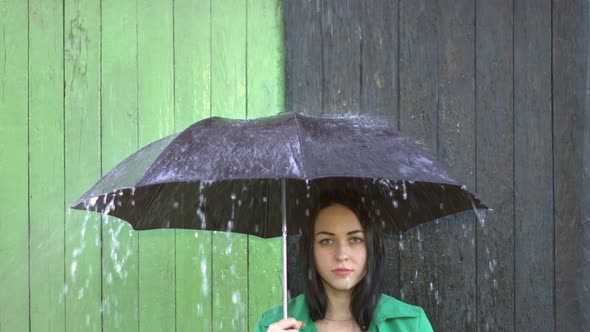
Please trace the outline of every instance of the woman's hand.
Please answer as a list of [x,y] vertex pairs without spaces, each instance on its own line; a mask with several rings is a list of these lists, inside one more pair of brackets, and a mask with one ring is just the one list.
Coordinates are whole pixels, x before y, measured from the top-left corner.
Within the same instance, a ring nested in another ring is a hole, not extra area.
[[270,325],[267,331],[268,332],[286,332],[284,331],[294,332],[299,331],[300,327],[304,326],[305,324],[304,323],[293,318],[287,318],[274,323]]

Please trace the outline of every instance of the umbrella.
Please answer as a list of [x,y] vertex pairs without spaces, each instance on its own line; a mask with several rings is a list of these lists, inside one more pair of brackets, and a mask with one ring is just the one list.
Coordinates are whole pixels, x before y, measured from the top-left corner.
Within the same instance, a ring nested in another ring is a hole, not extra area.
[[134,229],[179,228],[236,232],[267,238],[283,236],[283,310],[286,318],[287,299],[286,236],[298,233],[302,222],[309,222],[309,213],[317,193],[327,188],[340,187],[353,188],[382,215],[385,233],[399,234],[421,223],[472,208],[487,208],[478,198],[450,176],[446,168],[420,145],[384,123],[368,117],[356,116],[320,118],[293,113],[282,113],[274,116],[249,120],[239,120],[214,117],[197,122],[182,132],[159,140],[143,148],[121,162],[71,206],[75,209],[92,210],[117,217],[130,223]]

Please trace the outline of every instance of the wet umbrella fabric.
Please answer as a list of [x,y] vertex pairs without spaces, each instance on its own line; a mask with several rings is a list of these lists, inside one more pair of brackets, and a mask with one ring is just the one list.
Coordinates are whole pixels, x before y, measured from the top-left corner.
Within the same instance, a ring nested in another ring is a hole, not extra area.
[[275,116],[250,120],[237,120],[214,117],[196,123],[180,133],[158,140],[135,153],[119,164],[71,206],[76,209],[91,210],[111,215],[129,222],[134,229],[181,228],[238,232],[266,238],[280,236],[282,232],[281,219],[286,220],[288,234],[296,234],[308,219],[318,193],[328,188],[343,187],[354,189],[383,216],[382,221],[386,233],[399,234],[419,224],[454,213],[473,208],[485,208],[481,201],[450,176],[443,165],[437,161],[423,147],[384,123],[365,117],[316,118],[293,113],[282,113]]

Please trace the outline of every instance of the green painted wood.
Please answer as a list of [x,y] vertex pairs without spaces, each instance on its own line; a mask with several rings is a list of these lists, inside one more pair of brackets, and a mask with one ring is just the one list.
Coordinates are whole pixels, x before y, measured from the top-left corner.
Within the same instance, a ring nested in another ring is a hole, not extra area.
[[[174,132],[174,115],[173,28],[173,1],[142,1],[138,2],[138,105],[139,127],[139,145],[143,146]],[[140,331],[175,331],[175,233],[173,229],[138,232],[139,246],[139,317]]]
[[[66,204],[73,202],[94,183],[95,179],[100,177],[100,27],[100,6],[99,1],[89,1],[81,2],[77,0],[66,2],[64,15],[65,27],[64,62],[65,68],[65,191]],[[101,312],[101,227],[99,214],[71,211],[66,215],[65,236],[65,259],[66,283],[68,290],[66,294],[66,330],[102,331]]]
[[284,48],[283,13],[282,2],[274,0],[247,0],[247,44],[246,48],[247,58],[247,118],[254,118],[273,115],[284,110]]
[[212,74],[211,81],[211,108],[212,115],[224,117],[242,118],[246,117],[246,0],[229,0],[225,1],[211,1],[211,70]]
[[[245,118],[246,112],[246,0],[234,1],[211,1],[211,39],[211,58],[212,78],[211,83],[212,115],[236,118]],[[247,272],[247,237],[244,235],[216,232],[212,233],[212,317],[213,331],[246,330],[248,325],[247,304],[248,295]]]
[[[211,59],[210,55],[211,37],[210,1],[202,1],[176,0],[174,4],[174,63],[175,127],[176,131],[182,130],[193,123],[210,115],[211,97]],[[176,263],[175,267],[176,279],[176,331],[211,331],[212,324],[211,231],[176,230]]]
[[[247,118],[254,118],[271,115],[284,111],[284,62],[283,5],[281,1],[267,0],[247,0]],[[248,240],[248,326],[248,330],[252,331],[261,314],[265,311],[281,303],[282,295],[281,238],[265,240],[249,235]]]
[[28,116],[28,44],[22,42],[28,39],[28,10],[26,1],[0,1],[0,26],[3,30],[3,36],[0,42],[0,63],[4,64],[0,69],[0,163],[2,169],[0,175],[0,213],[0,280],[4,286],[0,298],[0,329],[8,331],[29,331],[29,278],[28,255],[29,248],[28,237]]
[[477,222],[477,286],[478,330],[500,330],[504,331],[514,330],[514,266],[514,122],[513,80],[514,76],[513,57],[513,13],[514,5],[512,0],[494,1],[476,1],[476,47],[477,51],[476,74],[476,120],[475,127],[477,146],[476,177],[477,191],[485,202],[494,208],[494,213],[486,217],[485,222]]
[[[101,4],[102,15],[101,24],[102,29],[101,38],[101,90],[102,120],[101,124],[102,136],[101,148],[102,156],[102,174],[106,173],[119,162],[138,149],[137,106],[137,9],[136,2],[111,0],[104,0]],[[128,223],[114,218],[105,218],[102,230],[103,242],[102,256],[103,302],[103,331],[138,331],[138,262],[137,235]]]
[[33,1],[29,2],[29,158],[30,186],[29,198],[30,210],[30,311],[31,331],[46,331],[63,330],[65,326],[65,292],[74,291],[64,287],[64,221],[65,217],[64,190],[64,146],[63,53],[63,5],[61,1]]
[[515,158],[514,183],[515,224],[514,228],[515,246],[514,250],[515,330],[546,330],[555,326],[554,295],[554,261],[546,257],[553,257],[554,219],[552,169],[552,136],[547,134],[551,132],[552,109],[551,104],[551,77],[545,74],[546,69],[551,67],[551,1],[528,0],[515,2],[514,23],[514,151]]

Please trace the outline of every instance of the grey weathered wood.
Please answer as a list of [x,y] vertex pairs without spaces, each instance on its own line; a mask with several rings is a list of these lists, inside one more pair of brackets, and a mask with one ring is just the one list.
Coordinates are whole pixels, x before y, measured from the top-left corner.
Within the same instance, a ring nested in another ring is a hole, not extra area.
[[360,1],[361,8],[360,23],[361,30],[360,49],[361,64],[360,73],[360,107],[361,113],[370,114],[387,120],[396,125],[399,117],[398,102],[399,89],[398,84],[398,1]]
[[422,141],[434,154],[437,150],[438,112],[437,108],[438,98],[437,88],[438,56],[437,42],[438,38],[438,24],[439,18],[436,1],[431,0],[401,0],[399,6],[400,28],[399,37],[399,79],[400,129],[418,140]]
[[[475,93],[474,88],[475,64],[474,40],[475,36],[474,17],[474,1],[439,1],[438,6],[439,15],[438,52],[438,158],[445,162],[462,182],[470,188],[475,189]],[[472,214],[461,214],[441,223],[436,229],[443,235],[436,237],[436,242],[433,246],[434,251],[444,258],[435,261],[437,277],[434,281],[434,288],[439,290],[438,306],[440,311],[433,317],[435,329],[440,331],[473,330],[475,326],[475,294],[476,290],[474,232],[474,219]]]
[[590,263],[588,253],[583,250],[589,246],[583,240],[588,238],[590,216],[582,214],[588,212],[588,189],[581,186],[584,180],[580,177],[586,172],[584,162],[589,157],[584,155],[584,144],[590,128],[585,127],[589,114],[588,105],[588,66],[589,28],[588,1],[582,0],[553,2],[552,32],[553,86],[553,121],[555,213],[555,271],[556,331],[590,331],[590,308],[588,304],[590,293],[587,280],[583,279]]
[[[315,114],[334,112],[370,113],[398,124],[403,132],[423,142],[437,154],[470,189],[474,189],[496,211],[479,224],[469,211],[421,226],[407,233],[401,242],[394,238],[388,242],[390,252],[399,251],[399,261],[388,260],[386,292],[425,309],[435,329],[442,331],[505,330],[590,331],[590,224],[590,189],[589,5],[587,1],[517,0],[480,1],[420,0],[338,2],[324,0],[293,5],[286,1],[286,8],[314,7],[321,18],[321,35],[298,40],[300,47],[318,46],[313,64],[321,63],[320,72],[294,73],[287,60],[287,75],[320,75],[319,87],[288,91],[288,99],[320,103]],[[287,29],[298,29],[292,35],[305,35],[315,21],[293,21]],[[355,47],[354,31],[360,24],[360,43]],[[381,80],[381,74],[392,70],[396,73]]]
[[[415,1],[401,0],[399,6],[400,28],[399,37],[399,59],[400,117],[399,126],[403,132],[425,143],[428,148],[435,154],[437,146],[437,124],[437,62],[438,15],[436,3],[430,0]],[[436,226],[424,225],[405,234],[400,245],[400,281],[401,285],[400,298],[406,301],[422,306],[433,324],[437,325],[438,318],[436,301],[440,294],[430,284],[437,281],[436,259],[433,255],[435,248],[431,245],[436,239]]]
[[485,220],[477,223],[476,233],[477,241],[477,324],[478,330],[507,331],[514,331],[514,182],[513,169],[514,161],[513,140],[513,0],[484,1],[478,0],[476,6],[476,122],[477,151],[476,178],[477,191],[488,205],[494,209],[494,213],[487,216]]
[[322,87],[323,93],[322,98],[323,104],[322,113],[328,114],[339,113],[360,114],[360,108],[360,31],[360,2],[356,0],[323,0],[321,17],[322,39],[322,50],[323,76]]
[[554,279],[553,244],[554,229],[553,218],[552,165],[551,112],[551,77],[549,73],[551,66],[551,0],[515,1],[514,22],[514,188],[515,193],[514,256],[514,293],[515,331],[551,331],[555,324],[554,301]]
[[318,114],[322,107],[322,81],[323,77],[322,66],[322,44],[321,21],[321,0],[311,0],[309,1],[284,1],[285,41],[285,48],[286,52],[285,59],[285,98],[286,110],[309,114]]

